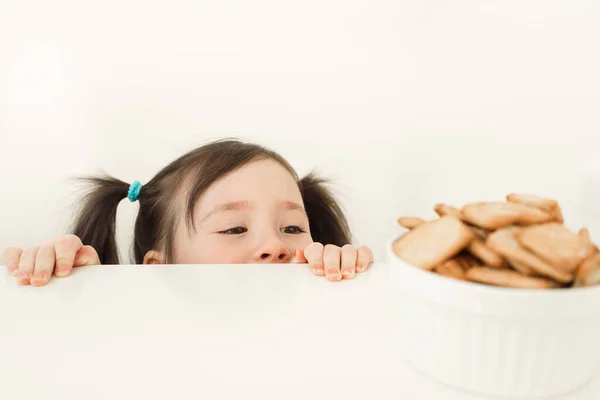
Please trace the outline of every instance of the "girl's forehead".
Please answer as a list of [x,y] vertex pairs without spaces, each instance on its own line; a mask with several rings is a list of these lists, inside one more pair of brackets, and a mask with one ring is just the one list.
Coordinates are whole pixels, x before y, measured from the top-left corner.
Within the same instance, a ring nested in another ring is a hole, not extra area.
[[283,166],[276,161],[268,159],[254,161],[247,164],[221,178],[213,183],[200,198],[198,204],[201,208],[206,203],[212,204],[225,201],[257,201],[275,199],[294,201],[300,201],[301,197],[297,182],[292,174]]

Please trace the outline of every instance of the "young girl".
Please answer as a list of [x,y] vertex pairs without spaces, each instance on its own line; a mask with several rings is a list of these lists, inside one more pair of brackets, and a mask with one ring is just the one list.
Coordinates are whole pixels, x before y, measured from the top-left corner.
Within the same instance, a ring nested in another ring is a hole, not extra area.
[[115,233],[115,223],[118,204],[125,198],[140,202],[134,230],[133,244],[134,262],[146,264],[261,263],[308,263],[313,273],[333,281],[353,278],[356,273],[364,272],[373,261],[373,255],[368,247],[353,248],[347,221],[341,209],[324,185],[325,181],[311,174],[301,179],[287,161],[278,154],[264,147],[235,140],[219,140],[195,149],[169,164],[144,186],[135,180],[131,185],[111,177],[84,178],[92,187],[84,198],[71,235],[62,236],[54,243],[30,249],[9,248],[4,253],[5,264],[21,285],[45,285],[52,276],[67,277],[74,267],[103,264],[119,264]]

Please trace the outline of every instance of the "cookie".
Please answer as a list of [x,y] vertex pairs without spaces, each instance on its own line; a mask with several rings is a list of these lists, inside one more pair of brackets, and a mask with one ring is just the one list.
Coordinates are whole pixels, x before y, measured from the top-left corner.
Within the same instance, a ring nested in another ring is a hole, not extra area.
[[447,260],[457,254],[466,247],[473,238],[473,234],[471,230],[459,220],[450,216],[446,216],[434,220],[423,223],[410,231],[397,240],[393,245],[393,251],[398,257],[411,264],[427,270],[431,270],[436,266]]
[[443,203],[439,203],[434,206],[434,210],[440,217],[447,216],[452,216],[458,219],[462,219],[462,215],[461,211],[457,208]]
[[573,286],[578,287],[591,286],[596,285],[600,285],[600,253],[596,252],[591,255],[585,260],[581,264],[578,268],[575,277],[574,281]]
[[444,262],[435,268],[435,272],[441,275],[461,280],[466,280],[466,276],[464,271],[461,267],[456,260],[449,260]]
[[506,269],[500,269],[489,267],[477,267],[469,269],[466,273],[467,280],[497,286],[526,289],[549,289],[559,287],[553,280],[543,278],[524,276],[515,271],[513,271]]
[[[465,222],[461,211],[457,208],[453,206],[442,203],[435,204],[434,210],[440,217],[445,216],[452,216]],[[487,236],[488,232],[487,231],[476,226],[471,225],[467,224],[480,239],[484,240]]]
[[506,196],[506,200],[510,202],[524,204],[529,206],[536,207],[542,210],[551,214],[554,218],[556,222],[563,223],[564,221],[563,215],[558,202],[552,199],[550,199],[531,194],[521,194],[513,193]]
[[508,259],[507,261],[512,268],[518,272],[526,276],[532,276],[536,275],[535,271],[531,268],[524,264],[518,261],[512,259]]
[[537,274],[550,278],[562,283],[570,283],[573,279],[573,273],[559,268],[554,267],[521,246],[514,236],[523,228],[508,227],[496,231],[489,235],[485,243],[491,249],[508,259],[513,260],[530,268]]
[[503,257],[492,250],[485,245],[484,241],[477,237],[475,237],[470,243],[467,250],[476,257],[483,262],[484,265],[501,268],[505,265],[505,261]]
[[462,210],[462,213],[464,221],[484,229],[493,230],[499,229],[510,225],[521,224],[525,225],[542,223],[551,221],[553,216],[537,208],[518,203],[504,202],[479,202],[465,205]]
[[595,252],[599,251],[598,247],[594,245],[591,239],[591,236],[588,229],[586,228],[581,228],[578,234],[582,241],[588,246],[594,250],[591,251]]
[[397,223],[401,226],[405,228],[410,230],[413,229],[421,224],[425,222],[422,218],[416,217],[401,217],[397,219]]
[[553,266],[564,270],[571,273],[577,268],[577,266],[593,252],[593,246],[590,241],[569,230],[562,224],[554,222],[550,223],[526,227],[515,233],[515,237],[520,245]]
[[478,238],[484,241],[485,241],[487,237],[490,232],[478,227],[471,225],[467,224]]
[[452,260],[456,261],[461,267],[464,271],[474,266],[480,266],[481,264],[478,259],[475,258],[471,253],[466,250],[464,250],[457,254]]

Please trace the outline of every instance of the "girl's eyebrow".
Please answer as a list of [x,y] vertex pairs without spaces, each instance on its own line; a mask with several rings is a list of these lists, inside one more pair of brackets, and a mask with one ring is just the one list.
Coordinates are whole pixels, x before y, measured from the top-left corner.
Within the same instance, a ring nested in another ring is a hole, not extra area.
[[304,212],[305,212],[305,210],[303,206],[295,202],[291,201],[281,201],[277,203],[283,208],[289,210],[298,210]]
[[234,201],[236,202],[231,202],[219,204],[216,206],[201,219],[200,223],[204,222],[207,219],[214,214],[221,212],[235,210],[239,210],[251,208],[250,202],[246,201]]
[[[200,224],[206,220],[211,216],[217,213],[227,211],[235,211],[245,209],[249,209],[253,207],[250,201],[244,200],[218,204],[200,220]],[[304,207],[296,202],[290,201],[279,201],[278,206],[284,209],[289,210],[296,210],[301,212],[306,213]]]

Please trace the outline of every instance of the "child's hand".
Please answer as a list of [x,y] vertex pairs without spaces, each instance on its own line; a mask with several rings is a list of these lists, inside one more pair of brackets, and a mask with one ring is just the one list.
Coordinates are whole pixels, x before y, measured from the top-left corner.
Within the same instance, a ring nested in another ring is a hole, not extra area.
[[373,254],[370,248],[362,246],[357,249],[350,245],[346,245],[341,248],[337,246],[328,244],[324,246],[320,243],[315,242],[302,249],[296,249],[291,263],[308,263],[313,273],[319,276],[326,276],[329,281],[339,281],[343,278],[348,279],[354,278],[355,274],[363,272],[373,263]]
[[53,273],[57,277],[67,277],[71,272],[73,267],[92,265],[100,265],[99,257],[95,249],[90,246],[84,246],[79,237],[72,235],[63,235],[55,242],[44,246],[28,249],[10,248],[6,249],[3,256],[5,264],[11,274],[17,278],[18,283],[24,285],[43,286],[49,281]]

